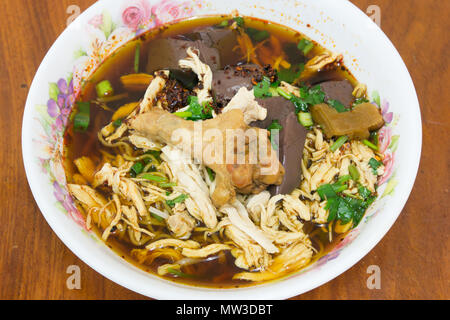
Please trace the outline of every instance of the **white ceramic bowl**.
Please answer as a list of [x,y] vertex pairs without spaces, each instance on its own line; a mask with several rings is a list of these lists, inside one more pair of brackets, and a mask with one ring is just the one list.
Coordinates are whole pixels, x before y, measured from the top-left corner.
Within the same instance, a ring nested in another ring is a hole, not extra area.
[[[59,238],[81,259],[95,270],[111,280],[129,289],[150,297],[163,299],[283,299],[306,292],[334,278],[352,266],[371,250],[386,233],[400,214],[413,186],[419,163],[421,148],[421,122],[419,105],[411,78],[399,54],[386,36],[367,16],[348,1],[324,0],[246,0],[198,0],[185,2],[178,0],[101,0],[88,9],[65,30],[51,48],[37,71],[28,96],[23,120],[22,139],[24,163],[31,190],[42,213]],[[286,25],[305,34],[331,50],[344,54],[345,64],[359,81],[367,84],[370,92],[377,90],[382,97],[383,115],[390,123],[383,130],[381,146],[387,155],[386,162],[387,172],[380,190],[380,197],[368,211],[361,223],[330,253],[308,268],[286,278],[270,283],[247,288],[220,290],[191,287],[170,282],[144,272],[123,260],[84,228],[84,220],[75,208],[66,188],[64,173],[61,166],[62,136],[69,111],[83,79],[87,79],[96,66],[121,45],[148,29],[164,23],[188,17],[215,14],[229,14],[236,7],[241,15],[256,17]]]

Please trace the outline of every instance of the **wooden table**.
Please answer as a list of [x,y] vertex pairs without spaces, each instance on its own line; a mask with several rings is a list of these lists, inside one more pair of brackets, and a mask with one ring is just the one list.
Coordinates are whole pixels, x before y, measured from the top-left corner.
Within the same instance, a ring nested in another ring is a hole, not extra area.
[[[420,101],[423,123],[423,149],[421,163],[415,186],[407,204],[394,226],[378,245],[371,252],[352,268],[332,281],[296,298],[306,299],[449,299],[450,262],[449,253],[449,181],[450,153],[449,142],[450,116],[448,86],[449,78],[449,24],[450,0],[353,0],[365,12],[369,5],[378,5],[381,10],[381,27],[398,49],[412,75]],[[57,37],[63,30],[70,15],[66,11],[69,5],[76,4],[84,11],[95,0],[3,0],[0,12],[0,90],[1,103],[0,132],[2,150],[0,157],[0,299],[145,299],[145,297],[130,291],[106,279],[79,260],[55,235],[42,216],[29,189],[22,162],[21,145],[21,124],[24,106],[30,84],[43,57]],[[67,268],[71,265],[78,265],[81,269],[81,290],[70,290],[66,288]],[[367,269],[369,265],[378,265],[381,269],[381,290],[369,290],[366,285],[368,276]]]

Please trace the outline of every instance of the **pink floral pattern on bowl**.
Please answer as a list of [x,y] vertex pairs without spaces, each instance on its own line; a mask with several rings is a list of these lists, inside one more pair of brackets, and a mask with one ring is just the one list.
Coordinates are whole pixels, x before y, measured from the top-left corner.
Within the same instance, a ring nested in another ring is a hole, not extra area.
[[[184,1],[164,0],[152,6],[148,0],[126,0],[123,5],[120,19],[115,22],[107,11],[93,15],[86,28],[88,39],[84,46],[74,54],[75,60],[73,72],[68,79],[62,78],[55,82],[49,84],[49,99],[46,105],[37,105],[36,110],[38,115],[37,119],[41,125],[40,133],[34,140],[40,166],[47,175],[53,187],[54,195],[57,200],[56,206],[63,212],[67,214],[81,227],[86,230],[85,220],[81,213],[76,208],[72,199],[67,191],[65,174],[63,167],[63,134],[76,98],[81,91],[84,82],[93,74],[100,64],[116,50],[129,41],[146,32],[167,23],[190,17],[196,15],[196,9],[202,5],[202,1]],[[399,140],[399,135],[393,135],[393,131],[398,121],[398,116],[389,111],[389,104],[385,99],[381,104],[378,92],[374,92],[372,96],[373,102],[380,108],[386,124],[379,132],[379,151],[384,154],[383,163],[385,167],[384,175],[378,181],[379,186],[386,185],[380,198],[392,194],[397,184],[395,177],[395,154]],[[350,244],[359,235],[361,224],[351,231],[344,240],[329,253],[317,261],[314,266],[319,267],[329,261],[336,259],[342,250]],[[366,222],[381,211],[381,207],[365,217]],[[308,272],[309,268],[299,273]]]

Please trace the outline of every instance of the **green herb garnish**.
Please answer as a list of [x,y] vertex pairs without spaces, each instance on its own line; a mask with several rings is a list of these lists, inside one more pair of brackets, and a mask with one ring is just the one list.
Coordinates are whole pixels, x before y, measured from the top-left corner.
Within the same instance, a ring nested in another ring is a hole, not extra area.
[[140,54],[141,44],[139,43],[137,43],[135,52],[134,69],[135,73],[138,73],[139,71],[140,58]]
[[342,103],[337,100],[329,100],[327,101],[328,105],[329,105],[335,109],[340,113],[346,112],[349,111]]
[[362,141],[363,143],[364,144],[370,148],[376,151],[378,150],[378,146],[377,146],[369,141],[365,139],[365,140]]
[[240,27],[244,27],[245,23],[244,18],[240,17],[234,17],[233,19],[237,24]]
[[144,169],[144,165],[140,162],[136,162],[131,168],[130,170],[134,173],[134,176],[136,176],[140,174],[143,170]]
[[274,150],[278,150],[279,146],[279,144],[278,146],[279,141],[275,141],[276,136],[278,139],[279,135],[279,131],[283,129],[282,125],[280,124],[278,120],[273,120],[272,122],[267,129],[270,133],[270,139],[272,146]]
[[312,126],[314,124],[313,119],[311,113],[307,112],[299,112],[298,115],[298,119],[300,123],[301,124],[305,127],[307,128]]
[[330,148],[331,151],[334,152],[340,148],[346,141],[347,143],[348,138],[349,137],[345,135],[340,137],[333,143],[333,144]]
[[302,39],[298,44],[297,47],[305,56],[314,48],[314,46],[313,42],[306,39]]
[[377,172],[377,170],[382,164],[381,162],[376,160],[375,158],[371,158],[368,163],[369,165],[372,169],[373,174],[375,175],[379,174]]
[[206,168],[210,181],[214,181],[215,179],[215,172],[211,169],[208,167],[206,167]]
[[150,181],[159,182],[167,182],[167,178],[166,177],[162,177],[157,175],[155,175],[148,173],[143,173],[138,176],[139,179],[145,179]]
[[109,97],[114,95],[114,90],[110,82],[111,81],[105,80],[100,82],[96,85],[96,89],[97,95],[100,99],[101,98]]
[[365,98],[357,98],[353,103],[353,107],[354,107],[360,104],[369,102],[370,101]]
[[279,81],[284,81],[291,84],[292,83],[297,79],[299,78],[304,69],[304,65],[305,64],[301,63],[300,64],[292,65],[291,68],[287,69],[280,67],[278,73],[277,72]]
[[170,206],[170,207],[174,207],[175,205],[175,204],[184,202],[189,196],[185,194],[183,194],[171,200],[166,200],[166,204]]
[[89,125],[90,121],[90,103],[88,102],[77,102],[78,111],[74,117],[74,127],[75,131],[84,132],[86,131]]
[[253,89],[254,89],[254,94],[256,98],[263,98],[270,97],[272,96],[271,92],[270,94],[271,82],[269,78],[265,76],[262,81],[255,85]]
[[270,37],[270,33],[266,30],[260,30],[252,28],[246,28],[245,31],[249,36],[250,38],[256,42],[260,42]]
[[192,278],[196,276],[189,274],[187,274],[185,273],[173,268],[167,268],[167,270],[169,273],[174,275],[178,277],[187,278]]
[[113,126],[116,128],[120,127],[122,125],[122,121],[124,120],[121,119],[117,119],[119,120],[116,120],[113,122]]
[[351,164],[351,165],[348,166],[348,170],[351,176],[353,181],[357,182],[358,181],[360,176],[359,172],[356,167],[357,166],[355,166]]

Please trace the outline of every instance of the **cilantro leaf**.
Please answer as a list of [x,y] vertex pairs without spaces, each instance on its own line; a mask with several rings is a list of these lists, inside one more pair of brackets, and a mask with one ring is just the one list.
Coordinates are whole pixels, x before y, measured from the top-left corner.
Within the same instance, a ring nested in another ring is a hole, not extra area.
[[347,112],[348,110],[342,103],[337,100],[329,100],[327,101],[328,105],[329,105],[335,109],[340,113]]
[[287,69],[280,67],[278,73],[277,72],[279,81],[284,81],[288,83],[291,83],[295,81],[300,76],[304,69],[304,65],[305,64],[301,63],[296,65],[291,66],[291,68]]
[[309,107],[318,104],[323,103],[325,98],[325,94],[322,90],[320,86],[316,86],[311,88],[303,87],[300,88],[300,97],[292,96],[291,101],[296,107],[296,112],[309,112]]
[[186,115],[187,115],[186,119],[195,121],[199,120],[203,120],[212,118],[212,107],[206,103],[202,106],[198,101],[198,97],[194,96],[189,96],[188,100],[189,106],[187,110],[186,111]]
[[353,107],[354,107],[360,104],[369,102],[370,101],[365,98],[357,98],[353,103]]
[[271,82],[269,78],[267,77],[263,77],[263,80],[254,86],[254,94],[256,98],[260,98],[271,97],[272,95],[270,92]]
[[233,19],[237,24],[239,27],[243,27],[245,23],[244,18],[242,17],[234,17]]
[[372,169],[373,174],[375,175],[379,174],[377,172],[377,170],[382,164],[382,163],[378,161],[374,158],[371,158],[368,163],[369,165]]

